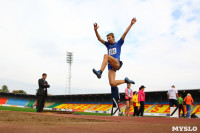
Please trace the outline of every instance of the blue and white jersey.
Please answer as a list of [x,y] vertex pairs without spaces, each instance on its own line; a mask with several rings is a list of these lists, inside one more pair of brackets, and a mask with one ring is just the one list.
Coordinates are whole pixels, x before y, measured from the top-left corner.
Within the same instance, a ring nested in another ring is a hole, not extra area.
[[121,45],[122,46],[124,42],[122,38],[119,38],[121,39],[113,44],[109,44],[111,43],[105,41],[105,46],[106,46],[108,51],[108,55],[109,55],[119,60],[120,60],[121,49]]

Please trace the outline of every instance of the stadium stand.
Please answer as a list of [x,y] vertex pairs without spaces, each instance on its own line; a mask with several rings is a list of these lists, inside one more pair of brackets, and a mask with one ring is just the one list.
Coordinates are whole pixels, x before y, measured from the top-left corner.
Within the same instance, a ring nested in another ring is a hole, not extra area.
[[169,109],[169,105],[165,104],[156,104],[152,109],[147,112],[150,113],[170,113],[167,111],[171,111]]
[[30,100],[21,99],[17,99],[9,98],[6,104],[11,105],[21,106],[25,106],[29,101]]
[[96,104],[92,103],[94,104],[79,103],[64,103],[59,105],[54,107],[54,109],[70,109],[74,111],[78,111],[83,112],[85,110],[89,110],[89,109],[94,107],[98,105]]
[[198,104],[195,108],[192,113],[199,114],[200,114],[200,104]]
[[61,104],[57,106],[53,107],[56,109],[73,109],[73,107],[74,107],[78,104],[74,104],[65,103]]
[[48,106],[55,104],[52,102],[45,102],[44,108],[45,107],[50,107]]
[[6,103],[8,99],[6,98],[0,98],[0,104],[6,104]]
[[36,101],[29,101],[27,105],[25,106],[28,107],[33,107]]
[[[76,111],[82,111],[84,110],[93,112],[94,111],[103,112],[107,113],[111,110],[112,106],[112,100],[110,97],[110,93],[104,94],[80,94],[72,95],[52,95],[48,96],[46,100],[45,107],[50,109],[54,108],[59,109],[70,109]],[[145,92],[146,101],[145,102],[145,111],[143,111],[147,114],[169,114],[170,110],[168,103],[167,95],[167,91],[157,91],[153,92]],[[34,101],[38,100],[37,99],[36,95],[21,94],[11,93],[0,92],[0,105],[5,104],[5,106],[13,105],[20,106],[28,107],[32,107],[38,103]],[[192,112],[200,115],[200,103],[199,94],[200,90],[199,89],[193,90],[189,89],[187,90],[179,90],[179,93],[182,94],[183,98],[189,93],[191,94],[195,102],[195,103],[192,107]],[[126,106],[124,96],[125,98],[125,93],[120,93],[121,101],[122,102],[118,104],[123,112],[125,111]],[[134,111],[132,104],[130,112],[133,113]],[[186,110],[185,108],[185,112],[186,114]]]
[[[144,112],[145,112],[154,105],[151,103],[149,105],[148,101],[146,104],[145,102],[145,108]],[[133,103],[130,107],[130,115],[133,115],[134,111]],[[125,108],[126,109],[125,107],[122,111],[123,112],[125,112]]]
[[119,103],[119,105],[120,109],[124,108],[126,105],[126,103],[124,101],[123,103]]
[[112,104],[98,104],[98,105],[88,110],[99,111],[107,111],[111,109],[112,108]]
[[45,107],[48,108],[53,108],[57,106],[63,104],[61,103],[56,103],[54,104],[53,104],[49,106]]
[[73,108],[74,111],[81,111],[81,112],[85,110],[90,110],[88,109],[92,108],[96,106],[96,104],[79,104],[74,107]]

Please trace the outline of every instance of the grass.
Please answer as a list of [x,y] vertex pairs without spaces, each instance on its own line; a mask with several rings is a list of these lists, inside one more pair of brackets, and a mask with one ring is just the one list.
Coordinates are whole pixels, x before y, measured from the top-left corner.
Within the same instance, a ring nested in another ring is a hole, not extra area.
[[0,106],[0,110],[5,110],[12,111],[16,111],[29,112],[36,112],[36,109],[32,108],[26,108],[14,107]]
[[[36,109],[34,108],[28,108],[14,107],[0,106],[0,110],[14,111],[29,112],[36,112]],[[75,115],[90,115],[105,116],[110,116],[110,114],[98,113],[83,112],[74,112]]]

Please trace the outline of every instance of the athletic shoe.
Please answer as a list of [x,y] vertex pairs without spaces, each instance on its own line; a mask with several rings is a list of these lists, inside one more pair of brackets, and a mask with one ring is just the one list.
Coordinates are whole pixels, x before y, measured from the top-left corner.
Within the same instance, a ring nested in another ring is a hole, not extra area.
[[97,75],[96,76],[100,79],[101,78],[101,74],[102,74],[101,70],[97,71],[94,69],[93,68],[93,73]]
[[131,80],[130,81],[127,77],[123,80],[125,80],[125,83],[135,84],[135,82]]

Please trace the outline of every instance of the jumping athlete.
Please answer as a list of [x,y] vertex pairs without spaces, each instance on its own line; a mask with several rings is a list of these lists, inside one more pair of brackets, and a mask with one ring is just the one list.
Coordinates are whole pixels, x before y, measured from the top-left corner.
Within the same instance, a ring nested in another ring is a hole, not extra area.
[[[94,30],[98,40],[107,47],[108,53],[109,54],[105,54],[104,57],[100,70],[96,71],[98,70],[93,69],[94,74],[100,79],[103,72],[107,64],[108,64],[108,75],[109,81],[111,88],[111,95],[113,95],[114,92],[118,92],[118,88],[117,86],[124,83],[135,84],[135,82],[131,80],[130,81],[127,77],[123,80],[115,80],[116,74],[116,70],[119,70],[123,64],[121,60],[120,62],[121,46],[123,45],[126,35],[129,31],[134,23],[136,22],[136,18],[131,19],[131,23],[127,28],[123,35],[122,36],[119,41],[115,42],[115,38],[113,33],[109,33],[107,36],[107,41],[104,41],[100,36],[97,30],[100,27],[96,24],[98,23],[94,23]],[[120,109],[118,105],[118,99],[120,99],[115,97],[115,96],[112,96],[113,99],[113,106],[111,115],[115,115],[116,112],[117,114],[117,110],[120,111]]]
[[119,70],[123,64],[121,60],[120,62],[121,46],[123,45],[126,35],[132,26],[136,21],[136,18],[133,18],[131,21],[131,23],[127,28],[123,35],[122,36],[119,41],[115,42],[115,38],[113,33],[109,33],[107,36],[107,41],[104,41],[100,36],[97,30],[100,27],[96,24],[98,23],[94,23],[94,30],[98,40],[107,47],[108,53],[109,54],[105,54],[104,57],[103,62],[99,71],[93,69],[93,71],[99,79],[101,76],[107,64],[108,64],[108,72],[109,82],[111,87],[115,87],[116,86],[124,83],[128,83],[135,84],[134,81],[128,79],[127,77],[123,80],[115,80],[116,74],[116,70]]

